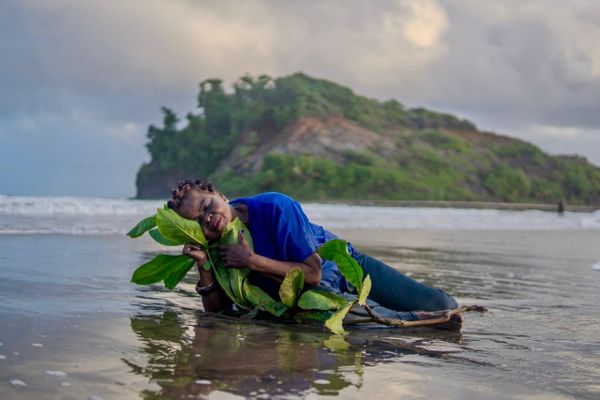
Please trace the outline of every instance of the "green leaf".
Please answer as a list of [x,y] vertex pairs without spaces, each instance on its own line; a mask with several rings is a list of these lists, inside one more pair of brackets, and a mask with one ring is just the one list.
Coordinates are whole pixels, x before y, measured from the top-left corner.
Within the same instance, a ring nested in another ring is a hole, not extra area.
[[333,292],[317,288],[308,290],[303,293],[298,302],[299,307],[305,310],[334,310],[346,303],[346,300],[342,297]]
[[244,292],[245,296],[248,300],[253,306],[268,312],[272,314],[277,317],[279,317],[285,313],[288,309],[288,307],[281,303],[276,301],[270,296],[260,288],[250,284],[246,279],[244,282]]
[[338,239],[334,239],[325,243],[318,251],[322,258],[333,261],[336,263],[341,274],[360,293],[363,279],[363,272],[360,266],[351,256],[348,250],[346,241]]
[[157,209],[156,220],[156,224],[161,234],[168,240],[181,244],[192,242],[206,247],[207,243],[206,239],[198,222],[196,221],[186,219],[180,216],[172,209],[163,209]]
[[346,333],[343,328],[343,320],[355,302],[356,301],[351,301],[345,305],[340,307],[332,317],[325,321],[325,326],[331,331],[336,334],[342,335]]
[[294,317],[296,321],[301,322],[304,320],[312,320],[322,322],[322,323],[326,321],[334,315],[334,311],[303,311],[295,314]]
[[[215,267],[226,271],[222,274],[226,279],[229,289],[226,293],[231,293],[237,300],[236,304],[246,307],[248,302],[245,299],[244,294],[243,283],[251,272],[249,268],[225,268],[220,260],[220,255],[217,246],[211,253],[211,257],[217,260]],[[236,218],[227,225],[222,234],[219,243],[222,245],[235,245],[239,243],[239,237],[240,231],[245,230],[244,236],[250,248],[253,249],[253,243],[252,238],[243,222],[240,219]]]
[[242,308],[247,308],[245,297],[236,293],[235,295],[231,289],[229,271],[223,265],[222,261],[212,256],[212,268],[213,274],[219,285],[223,290],[230,300],[231,300],[238,306]]
[[210,256],[203,266],[203,269],[207,271],[209,271],[214,265],[212,259],[211,260]]
[[[217,242],[213,242],[215,243],[209,243],[209,245],[207,251],[208,260],[207,261],[204,265],[204,269],[208,271],[209,270],[213,267],[217,268],[216,267],[216,263],[217,265],[220,261],[219,243]],[[224,267],[221,268],[224,269]]]
[[[243,285],[246,280],[246,278],[249,274],[250,270],[246,268],[241,269],[239,268],[224,268],[228,278],[228,280],[232,294],[240,299],[244,299],[244,294]],[[244,306],[248,303],[244,300],[242,300]]]
[[280,286],[279,291],[279,295],[283,304],[290,308],[295,307],[299,295],[304,286],[304,275],[303,271],[299,268],[291,268],[286,274]]
[[213,274],[219,285],[224,291],[228,298],[234,302],[238,306],[244,309],[247,309],[247,302],[245,299],[243,292],[236,291],[232,291],[231,276],[232,269],[225,268],[220,257],[218,243],[211,243],[208,247],[208,261],[204,264],[204,269],[208,270],[212,268]]
[[177,256],[160,254],[150,261],[137,268],[132,277],[131,282],[138,284],[150,284],[160,282],[169,276],[174,269],[178,268],[181,264],[185,263],[194,262],[189,257],[182,255]]
[[358,300],[358,304],[361,305],[365,305],[372,286],[370,275],[367,275],[364,280],[360,292]]
[[162,235],[158,229],[152,229],[149,231],[149,235],[157,242],[164,245],[169,246],[174,246],[179,245],[179,243],[171,241],[167,239]]
[[193,266],[196,262],[194,260],[188,257],[188,259],[182,262],[174,268],[173,268],[169,274],[164,280],[165,287],[171,290],[182,280],[187,273]]
[[147,231],[155,227],[156,225],[156,217],[157,216],[153,215],[145,218],[136,224],[127,234],[130,238],[136,238],[141,236]]
[[235,218],[234,220],[230,222],[224,230],[221,236],[220,244],[229,245],[234,245],[239,243],[239,235],[240,231],[244,230],[244,234],[245,238],[251,249],[254,249],[252,237],[249,232],[246,226],[239,218]]

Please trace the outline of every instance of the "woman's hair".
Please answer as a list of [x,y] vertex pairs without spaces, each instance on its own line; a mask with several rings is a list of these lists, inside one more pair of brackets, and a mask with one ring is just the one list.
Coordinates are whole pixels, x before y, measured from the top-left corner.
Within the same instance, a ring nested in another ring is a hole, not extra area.
[[175,210],[179,209],[181,203],[188,193],[192,190],[198,190],[217,195],[226,201],[229,201],[222,193],[218,191],[214,188],[213,184],[203,179],[197,179],[193,180],[187,179],[178,182],[177,187],[173,189],[171,195],[171,199],[167,203],[168,207]]

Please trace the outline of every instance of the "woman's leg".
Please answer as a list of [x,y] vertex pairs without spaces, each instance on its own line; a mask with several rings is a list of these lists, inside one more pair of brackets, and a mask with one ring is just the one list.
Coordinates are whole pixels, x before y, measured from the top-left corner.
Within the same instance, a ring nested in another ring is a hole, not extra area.
[[454,298],[440,289],[430,287],[419,282],[405,275],[382,262],[374,258],[356,251],[354,257],[364,271],[365,275],[369,274],[372,282],[372,289],[368,298],[384,307],[400,311],[413,311],[417,310],[432,311],[457,308],[458,304]]

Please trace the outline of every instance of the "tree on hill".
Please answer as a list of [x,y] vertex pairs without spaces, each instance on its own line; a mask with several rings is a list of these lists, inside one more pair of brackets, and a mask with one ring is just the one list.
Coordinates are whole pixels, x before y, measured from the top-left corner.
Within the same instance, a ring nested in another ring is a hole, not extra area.
[[[266,75],[241,77],[230,90],[226,90],[221,79],[208,79],[200,83],[197,113],[188,113],[183,127],[179,128],[180,119],[173,111],[163,107],[163,127],[149,126],[147,149],[152,161],[141,166],[137,176],[138,198],[164,198],[179,179],[198,176],[218,179],[219,186],[231,194],[246,194],[266,190],[278,190],[306,199],[348,199],[357,198],[390,199],[512,201],[553,202],[562,197],[571,203],[600,203],[600,170],[584,160],[548,156],[530,143],[478,131],[474,124],[450,114],[436,112],[423,108],[407,108],[397,100],[380,101],[355,94],[351,89],[332,82],[298,73],[275,80]],[[243,157],[252,157],[259,145],[276,141],[283,131],[298,121],[308,117],[325,118],[335,117],[352,122],[390,140],[394,147],[385,155],[368,152],[354,154],[344,153],[342,163],[326,156],[318,157],[314,154],[263,154],[260,170],[234,170],[223,167],[223,163],[233,154]],[[234,150],[241,141],[247,144],[245,148]]]

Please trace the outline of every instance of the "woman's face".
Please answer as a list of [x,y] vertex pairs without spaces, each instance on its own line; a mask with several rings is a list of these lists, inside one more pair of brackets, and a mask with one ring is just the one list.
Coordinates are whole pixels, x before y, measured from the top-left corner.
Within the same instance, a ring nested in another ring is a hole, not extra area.
[[177,213],[186,219],[197,220],[200,224],[204,234],[208,240],[218,240],[226,227],[233,219],[232,209],[226,201],[218,195],[198,190],[190,190],[183,199]]

